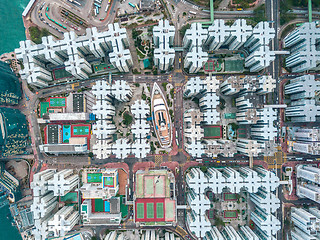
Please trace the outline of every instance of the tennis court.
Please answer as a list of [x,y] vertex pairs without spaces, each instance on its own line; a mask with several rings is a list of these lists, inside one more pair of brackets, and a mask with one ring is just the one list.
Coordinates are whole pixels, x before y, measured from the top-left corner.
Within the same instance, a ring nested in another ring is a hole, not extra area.
[[90,183],[99,183],[101,182],[102,174],[103,173],[87,173],[87,182]]
[[136,199],[136,203],[135,207],[136,207],[135,217],[136,221],[145,222],[160,222],[167,221],[167,214],[169,218],[168,220],[173,222],[175,218],[174,203],[175,202],[167,199],[166,200],[162,198],[147,198],[149,199],[143,198],[145,199]]
[[227,201],[236,201],[237,199],[237,194],[229,193],[224,193],[224,200]]
[[153,196],[154,194],[154,176],[146,176],[144,177],[145,179],[145,196],[148,197]]
[[220,126],[207,126],[209,127],[204,127],[204,138],[214,139],[221,138],[222,136],[222,127]]
[[236,210],[227,210],[229,211],[224,211],[224,218],[237,218],[238,216],[238,214]]
[[63,143],[69,143],[69,140],[71,136],[71,129],[70,125],[63,125]]
[[157,208],[157,218],[164,218],[164,210],[163,203],[158,203],[156,204]]
[[144,219],[144,203],[137,203],[137,212],[136,210],[137,214],[137,218],[142,219]]
[[153,218],[154,218],[154,203],[147,203],[147,218],[150,218],[148,219]]
[[40,117],[44,116],[42,115],[46,113],[47,113],[49,106],[49,102],[41,102],[40,105]]
[[85,136],[89,134],[90,127],[85,125],[83,126],[72,126],[72,131],[74,136]]
[[207,214],[209,219],[214,219],[215,215],[215,213],[214,209],[210,209],[208,210],[208,214]]
[[50,107],[66,107],[66,98],[64,97],[56,97],[54,98],[49,98],[49,101]]

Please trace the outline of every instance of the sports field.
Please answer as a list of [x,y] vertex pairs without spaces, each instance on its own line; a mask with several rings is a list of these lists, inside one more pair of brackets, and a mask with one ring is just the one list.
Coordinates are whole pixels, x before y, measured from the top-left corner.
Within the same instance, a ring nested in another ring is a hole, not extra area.
[[109,65],[105,63],[101,63],[103,64],[98,64],[93,66],[94,72],[101,72],[112,69],[114,67],[111,65]]
[[225,68],[224,66],[225,72],[243,72],[244,68],[244,61],[242,60],[225,60]]
[[42,115],[46,113],[47,113],[47,109],[49,108],[49,102],[41,102],[40,105],[40,117],[44,116]]
[[208,60],[205,64],[203,68],[204,68],[204,71],[209,72],[218,72],[222,70],[222,67],[220,63],[215,59],[214,60],[212,59],[210,60]]
[[87,176],[87,182],[90,183],[101,183],[102,173],[88,173]]
[[224,193],[224,200],[227,201],[236,201],[237,199],[237,194],[229,193]]
[[88,126],[72,126],[73,137],[74,136],[84,136],[89,135],[89,133],[90,127]]
[[221,138],[222,136],[222,127],[220,126],[207,126],[209,127],[204,127],[204,138],[208,138],[213,139]]
[[64,97],[56,97],[54,98],[49,98],[49,101],[50,107],[66,107],[66,98]]
[[95,205],[94,211],[97,212],[104,212],[104,201],[101,199],[95,199],[94,202],[95,200],[95,204],[94,207]]
[[52,72],[54,80],[57,80],[67,78],[72,76],[72,74],[71,74],[64,69],[66,68],[61,68],[53,70],[53,72]]
[[[167,220],[167,204],[164,199],[157,198],[154,198],[150,199],[137,199],[135,209],[136,221],[147,222],[162,222]],[[171,208],[171,206],[169,206],[169,211],[173,212],[171,213],[169,214],[169,218],[171,214],[174,216],[174,208]]]
[[148,219],[153,218],[154,218],[154,203],[147,203],[147,218],[150,218]]
[[110,186],[108,187],[113,187],[114,185],[114,178],[112,177],[104,177],[103,180],[104,186],[106,187]]
[[224,218],[237,218],[238,216],[238,214],[236,210],[227,210],[229,211],[224,211]]
[[163,212],[164,208],[163,203],[157,203],[157,218],[163,218],[164,216],[164,210]]
[[63,125],[63,143],[69,143],[69,140],[71,136],[71,129],[70,125]]
[[139,219],[143,219],[144,217],[144,203],[138,203],[136,204],[137,206],[137,212],[136,210],[137,218]]
[[208,218],[210,219],[214,219],[215,214],[215,210],[213,209],[209,209],[208,212]]

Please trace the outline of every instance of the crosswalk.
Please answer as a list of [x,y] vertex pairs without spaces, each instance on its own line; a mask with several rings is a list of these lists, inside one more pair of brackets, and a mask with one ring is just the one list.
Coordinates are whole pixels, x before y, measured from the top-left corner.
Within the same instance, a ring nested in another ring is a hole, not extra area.
[[281,147],[278,152],[275,152],[274,156],[264,156],[264,160],[267,164],[268,162],[268,168],[271,169],[277,169],[281,168],[282,164],[286,162],[287,160],[287,154],[281,151]]

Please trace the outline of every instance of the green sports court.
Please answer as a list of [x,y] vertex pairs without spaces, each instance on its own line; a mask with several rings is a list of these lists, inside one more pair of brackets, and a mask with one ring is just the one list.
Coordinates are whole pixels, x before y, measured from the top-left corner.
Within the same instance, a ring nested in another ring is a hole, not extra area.
[[113,66],[105,63],[101,63],[101,64],[94,65],[93,68],[94,72],[99,73],[97,72],[102,72],[113,69]]
[[72,125],[72,135],[75,136],[85,136],[90,134],[90,125],[83,125],[79,126],[79,125],[76,126]]
[[87,182],[90,183],[101,183],[102,177],[102,173],[87,173]]
[[48,112],[49,105],[49,102],[41,102],[40,105],[40,117],[44,116],[42,115],[45,114]]
[[236,210],[227,210],[229,211],[224,211],[224,218],[237,218],[238,216],[238,214]]
[[150,218],[148,219],[152,218],[153,220],[154,216],[154,203],[147,203],[147,218]]
[[217,139],[222,137],[222,127],[220,126],[208,126],[204,127],[204,138],[211,139]]
[[163,218],[164,216],[164,208],[163,203],[156,203],[157,209],[157,218]]
[[236,59],[232,60],[225,60],[224,65],[224,71],[227,72],[243,72],[244,70],[244,60]]
[[137,205],[137,218],[140,219],[144,219],[144,203],[139,203],[135,204]]
[[224,193],[224,200],[227,201],[236,201],[237,199],[237,194],[229,193]]
[[49,98],[49,101],[50,107],[66,107],[66,98],[64,97],[56,97],[54,98]]
[[54,80],[58,80],[66,78],[72,77],[72,74],[66,71],[65,68],[61,68],[53,70],[53,72],[52,72]]

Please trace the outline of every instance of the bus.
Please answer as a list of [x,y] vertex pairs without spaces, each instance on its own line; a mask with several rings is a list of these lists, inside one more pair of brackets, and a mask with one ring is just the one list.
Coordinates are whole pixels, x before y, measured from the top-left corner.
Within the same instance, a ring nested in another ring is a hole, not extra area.
[[105,9],[105,12],[107,12],[109,7],[109,4],[108,4]]
[[109,0],[108,3],[109,5],[111,2],[111,0]]
[[178,147],[179,145],[178,140],[176,138],[176,143]]
[[128,3],[131,7],[135,8],[135,5],[130,2]]
[[190,14],[196,15],[196,12],[192,11],[189,11]]
[[138,12],[140,10],[137,4],[135,4],[135,6]]
[[99,5],[100,4],[95,3],[93,4],[98,8],[102,7]]

